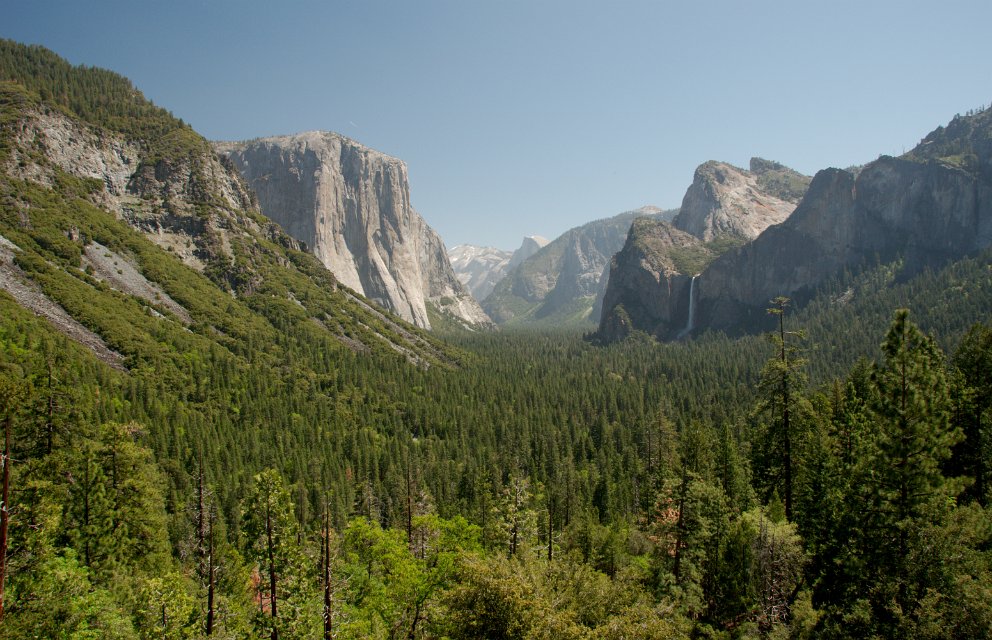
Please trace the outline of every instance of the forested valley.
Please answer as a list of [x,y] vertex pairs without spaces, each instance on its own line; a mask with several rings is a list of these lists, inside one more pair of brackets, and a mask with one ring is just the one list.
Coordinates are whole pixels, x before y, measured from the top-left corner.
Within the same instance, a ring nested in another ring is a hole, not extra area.
[[[4,436],[3,517],[0,527],[0,636],[8,638],[804,638],[813,637],[982,638],[992,631],[992,518],[988,511],[992,457],[992,254],[986,252],[916,273],[895,262],[843,275],[800,310],[785,299],[770,300],[767,334],[736,338],[714,333],[664,345],[638,332],[620,344],[602,346],[577,332],[428,332],[382,319],[336,283],[315,259],[270,230],[231,239],[231,259],[205,254],[203,271],[192,270],[125,222],[94,204],[103,185],[52,166],[38,149],[17,150],[14,133],[27,112],[64,113],[101,130],[138,136],[145,164],[162,174],[182,160],[199,169],[204,140],[108,72],[68,67],[48,52],[5,44],[0,54],[0,161],[46,170],[47,183],[9,172],[0,177],[0,241],[6,273],[18,273],[101,338],[119,359],[102,358],[0,290],[0,416]],[[94,246],[110,259],[128,258],[190,317],[113,288],[83,261]],[[212,193],[195,194],[198,217],[226,213]],[[266,229],[259,215],[242,211],[248,229]]]

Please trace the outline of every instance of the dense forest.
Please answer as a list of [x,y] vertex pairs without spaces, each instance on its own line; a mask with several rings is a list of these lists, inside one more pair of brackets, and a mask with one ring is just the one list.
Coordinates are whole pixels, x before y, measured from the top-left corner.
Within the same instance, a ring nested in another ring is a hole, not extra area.
[[[987,637],[992,629],[992,517],[988,514],[992,408],[992,254],[976,255],[924,273],[905,273],[898,262],[843,276],[800,311],[783,299],[769,302],[770,334],[731,339],[717,333],[666,345],[637,334],[621,344],[599,347],[575,332],[427,333],[406,326],[403,338],[420,349],[417,359],[389,348],[354,348],[355,341],[397,331],[364,312],[311,257],[262,234],[235,248],[237,260],[194,271],[93,201],[101,185],[52,169],[52,184],[0,175],[0,238],[19,247],[12,263],[122,357],[118,364],[105,362],[0,291],[0,418],[5,437],[0,558],[0,636],[14,638],[500,638]],[[27,109],[51,109],[138,140],[149,164],[207,151],[193,131],[144,99],[126,80],[106,71],[71,67],[46,50],[4,43],[0,50],[0,160],[7,161],[14,127]],[[80,256],[95,242],[113,256],[125,256],[191,314],[187,323],[166,308],[115,290],[86,270]]]

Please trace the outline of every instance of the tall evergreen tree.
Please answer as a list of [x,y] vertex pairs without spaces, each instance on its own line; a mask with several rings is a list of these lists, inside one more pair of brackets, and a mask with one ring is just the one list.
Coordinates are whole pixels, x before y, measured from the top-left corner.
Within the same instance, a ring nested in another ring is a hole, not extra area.
[[973,482],[965,495],[988,507],[992,491],[989,477],[992,470],[992,327],[978,324],[971,328],[962,340],[953,356],[955,396],[954,423],[962,429],[964,440],[955,448],[951,468],[955,472],[970,477]]
[[874,453],[869,464],[875,531],[880,537],[874,541],[883,564],[881,568],[895,583],[897,601],[905,612],[911,609],[912,599],[922,594],[909,581],[911,570],[907,563],[918,523],[940,516],[946,507],[946,498],[955,496],[961,489],[960,484],[945,478],[941,468],[961,436],[960,430],[953,427],[949,419],[951,406],[943,356],[933,339],[920,331],[909,319],[907,309],[897,311],[882,346],[883,362],[874,369],[873,378],[877,391],[872,408],[877,430]]
[[800,355],[798,343],[806,337],[802,331],[785,331],[785,313],[790,301],[782,296],[770,301],[775,305],[767,310],[778,318],[778,332],[769,336],[776,349],[775,355],[767,361],[761,375],[759,390],[760,401],[758,407],[761,430],[756,447],[755,465],[767,499],[776,491],[783,497],[786,517],[792,520],[801,431],[808,414],[807,402],[803,395],[806,381],[803,371],[807,361]]

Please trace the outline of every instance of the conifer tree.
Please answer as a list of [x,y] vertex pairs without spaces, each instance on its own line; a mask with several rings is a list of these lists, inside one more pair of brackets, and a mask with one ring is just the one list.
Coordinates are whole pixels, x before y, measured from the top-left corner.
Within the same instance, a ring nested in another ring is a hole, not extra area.
[[763,428],[756,445],[756,466],[768,500],[773,490],[778,490],[784,501],[786,517],[792,519],[793,515],[795,482],[798,469],[799,438],[805,411],[805,400],[802,395],[806,377],[802,373],[806,360],[800,356],[797,341],[804,339],[805,335],[802,331],[785,331],[785,312],[790,302],[788,298],[779,297],[772,300],[773,306],[767,312],[778,317],[778,333],[770,336],[777,353],[764,365],[759,386],[760,399],[758,409]]
[[270,469],[255,476],[252,489],[245,504],[243,528],[249,553],[265,571],[268,584],[268,605],[270,619],[270,636],[272,640],[278,640],[279,634],[278,599],[278,576],[283,573],[289,564],[285,555],[286,548],[295,536],[296,522],[292,515],[293,506],[291,497],[285,487],[281,476],[277,471]]
[[[960,431],[952,426],[949,419],[950,399],[942,355],[934,340],[920,331],[909,319],[907,309],[897,311],[882,346],[883,362],[874,369],[873,380],[878,392],[872,408],[876,421],[875,450],[869,466],[876,530],[880,536],[875,542],[885,571],[896,583],[898,603],[909,611],[914,592],[908,582],[910,567],[906,565],[916,524],[939,515],[946,498],[956,495],[961,489],[960,484],[944,478],[941,466],[950,456],[951,449],[960,439]],[[931,506],[938,510],[935,515],[930,510]]]
[[989,485],[992,462],[992,327],[978,324],[971,328],[961,341],[953,357],[955,392],[954,423],[962,429],[964,439],[955,449],[951,467],[954,471],[972,478],[972,484],[965,494],[985,506],[989,505],[991,489]]

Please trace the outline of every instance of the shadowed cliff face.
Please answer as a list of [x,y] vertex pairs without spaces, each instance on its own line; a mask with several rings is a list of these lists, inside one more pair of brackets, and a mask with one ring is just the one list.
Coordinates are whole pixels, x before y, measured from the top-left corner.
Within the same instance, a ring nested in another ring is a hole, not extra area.
[[755,325],[770,299],[782,294],[802,302],[812,296],[818,286],[844,269],[856,270],[877,260],[883,263],[902,258],[907,272],[914,272],[926,266],[935,266],[992,245],[992,187],[984,177],[937,161],[918,162],[902,159],[884,157],[866,166],[858,176],[832,168],[818,173],[801,205],[785,223],[771,228],[753,242],[718,259],[700,276],[698,325],[735,333]]
[[[854,173],[837,169],[819,171],[794,212],[782,222],[766,227],[756,238],[713,259],[697,278],[694,331],[713,329],[736,334],[766,327],[768,301],[784,294],[800,305],[812,298],[824,283],[845,271],[856,272],[872,264],[900,260],[906,276],[929,266],[936,267],[992,245],[992,110],[953,120],[928,135],[917,148],[900,158],[882,157]],[[701,165],[675,225],[705,240],[713,229],[746,229],[746,223],[762,218],[727,200],[726,195],[745,196],[753,204],[764,199],[754,196],[750,179],[757,175],[757,185],[785,201],[802,189],[801,177],[778,164],[752,160],[751,177],[718,162]],[[688,284],[669,277],[670,295],[658,297],[655,274],[664,272],[666,252],[691,249],[692,243],[658,252],[653,260],[618,254],[609,285],[616,279],[618,292],[607,291],[610,302],[623,308],[613,319],[606,304],[599,334],[609,340],[639,328],[665,340],[677,336],[687,313],[659,304],[659,300],[688,300]],[[642,227],[641,235],[668,237],[667,231]]]
[[670,219],[673,212],[665,212],[655,207],[648,206],[605,219],[597,220],[569,230],[551,242],[535,251],[515,267],[511,266],[506,275],[483,302],[484,308],[497,323],[538,324],[557,326],[564,324],[584,324],[597,321],[607,273],[611,258],[623,245],[632,221],[639,216]]
[[245,143],[216,143],[217,150],[227,155],[256,192],[262,212],[283,226],[294,237],[303,242],[330,269],[341,282],[416,325],[430,328],[426,305],[431,304],[468,325],[489,325],[489,320],[454,275],[441,239],[411,206],[406,164],[339,135],[325,132],[310,132],[289,136],[267,138]]
[[600,324],[599,339],[609,342],[626,338],[634,329],[665,338],[673,338],[680,328],[685,326],[688,315],[688,287],[692,279],[691,274],[682,274],[671,250],[684,247],[693,247],[703,251],[702,242],[693,236],[677,229],[667,222],[638,217],[632,225],[623,249],[614,256],[611,265],[609,283],[603,298],[604,313]]

